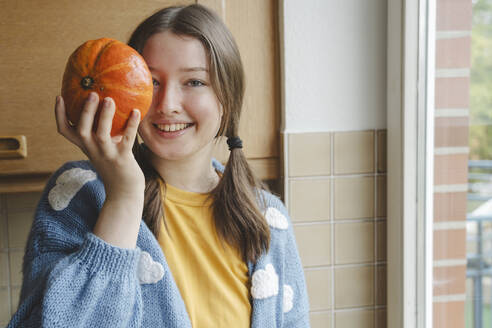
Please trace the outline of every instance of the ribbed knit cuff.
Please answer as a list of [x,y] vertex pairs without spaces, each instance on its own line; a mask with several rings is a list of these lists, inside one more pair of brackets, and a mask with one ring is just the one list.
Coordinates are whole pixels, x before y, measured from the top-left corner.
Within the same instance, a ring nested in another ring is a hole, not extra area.
[[103,272],[108,273],[117,277],[121,277],[131,275],[136,273],[141,251],[138,247],[134,249],[126,249],[111,245],[90,232],[86,234],[86,238],[81,247],[76,257],[79,260],[86,265],[89,270],[94,273]]

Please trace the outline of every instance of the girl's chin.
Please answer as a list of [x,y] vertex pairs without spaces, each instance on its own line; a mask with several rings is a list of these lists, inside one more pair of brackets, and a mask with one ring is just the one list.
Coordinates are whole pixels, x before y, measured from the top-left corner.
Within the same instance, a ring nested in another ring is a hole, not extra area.
[[155,151],[152,150],[152,156],[154,160],[163,161],[176,161],[181,160],[187,158],[189,154],[186,153],[181,150],[182,151],[172,151],[168,149],[168,150],[164,152],[159,150]]

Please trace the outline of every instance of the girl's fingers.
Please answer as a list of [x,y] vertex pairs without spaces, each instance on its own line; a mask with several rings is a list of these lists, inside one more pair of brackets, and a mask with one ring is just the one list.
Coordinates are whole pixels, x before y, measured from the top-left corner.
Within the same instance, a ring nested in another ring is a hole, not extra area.
[[70,141],[76,145],[84,151],[81,143],[80,143],[74,130],[70,124],[66,115],[66,111],[64,102],[63,97],[59,96],[56,98],[55,111],[55,116],[57,127],[58,132]]
[[111,139],[110,132],[111,134],[112,123],[115,112],[115,102],[110,98],[108,97],[104,99],[102,109],[99,118],[96,135],[97,136],[97,140],[100,146],[104,147],[110,143]]
[[83,140],[89,140],[92,134],[92,130],[94,119],[99,103],[99,98],[96,92],[91,92],[82,109],[79,121],[77,125],[77,130],[79,134]]
[[124,134],[112,137],[111,136],[112,121],[115,113],[115,102],[110,98],[104,99],[102,108],[97,125],[97,129],[95,134],[92,132],[92,128],[99,103],[99,99],[97,93],[91,93],[84,106],[78,123],[75,130],[70,124],[66,115],[66,111],[62,97],[57,97],[55,108],[55,113],[58,132],[80,148],[88,157],[96,156],[99,152],[100,156],[104,154],[109,155],[114,154],[114,145],[117,144],[121,151],[128,151],[132,149],[137,133],[141,115],[139,110],[134,109],[130,115]]
[[133,147],[134,141],[136,137],[137,132],[140,121],[140,112],[138,109],[134,109],[130,115],[121,143],[124,149],[127,150],[131,149]]

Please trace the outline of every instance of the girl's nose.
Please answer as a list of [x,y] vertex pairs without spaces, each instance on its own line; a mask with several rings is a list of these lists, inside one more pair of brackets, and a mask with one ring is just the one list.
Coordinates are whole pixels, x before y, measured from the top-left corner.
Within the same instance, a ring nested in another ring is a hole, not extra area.
[[159,89],[157,103],[157,108],[156,106],[157,111],[163,114],[177,113],[181,111],[181,93],[178,87],[168,84],[163,86]]

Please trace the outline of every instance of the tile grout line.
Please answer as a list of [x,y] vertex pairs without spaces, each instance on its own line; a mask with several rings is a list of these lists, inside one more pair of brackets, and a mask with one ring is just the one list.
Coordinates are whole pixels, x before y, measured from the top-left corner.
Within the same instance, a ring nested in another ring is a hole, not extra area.
[[335,160],[334,159],[334,133],[330,133],[330,227],[330,243],[331,251],[330,249],[331,261],[331,282],[330,280],[331,286],[331,316],[330,314],[331,327],[335,327],[335,223],[334,225],[335,220],[334,215],[335,211],[334,196],[334,179],[333,177],[335,168],[334,167]]
[[377,251],[378,239],[376,219],[378,211],[377,205],[378,197],[377,191],[378,183],[376,175],[378,171],[378,150],[379,136],[376,129],[374,135],[374,158],[373,162],[374,168],[374,184],[373,189],[374,195],[373,200],[374,204],[373,215],[373,234],[374,238],[373,245],[373,260],[374,266],[373,271],[374,276],[373,285],[374,289],[373,300],[373,304],[374,308],[373,313],[374,313],[373,320],[374,327],[377,327],[376,312],[375,307],[377,304],[378,277],[377,274]]

